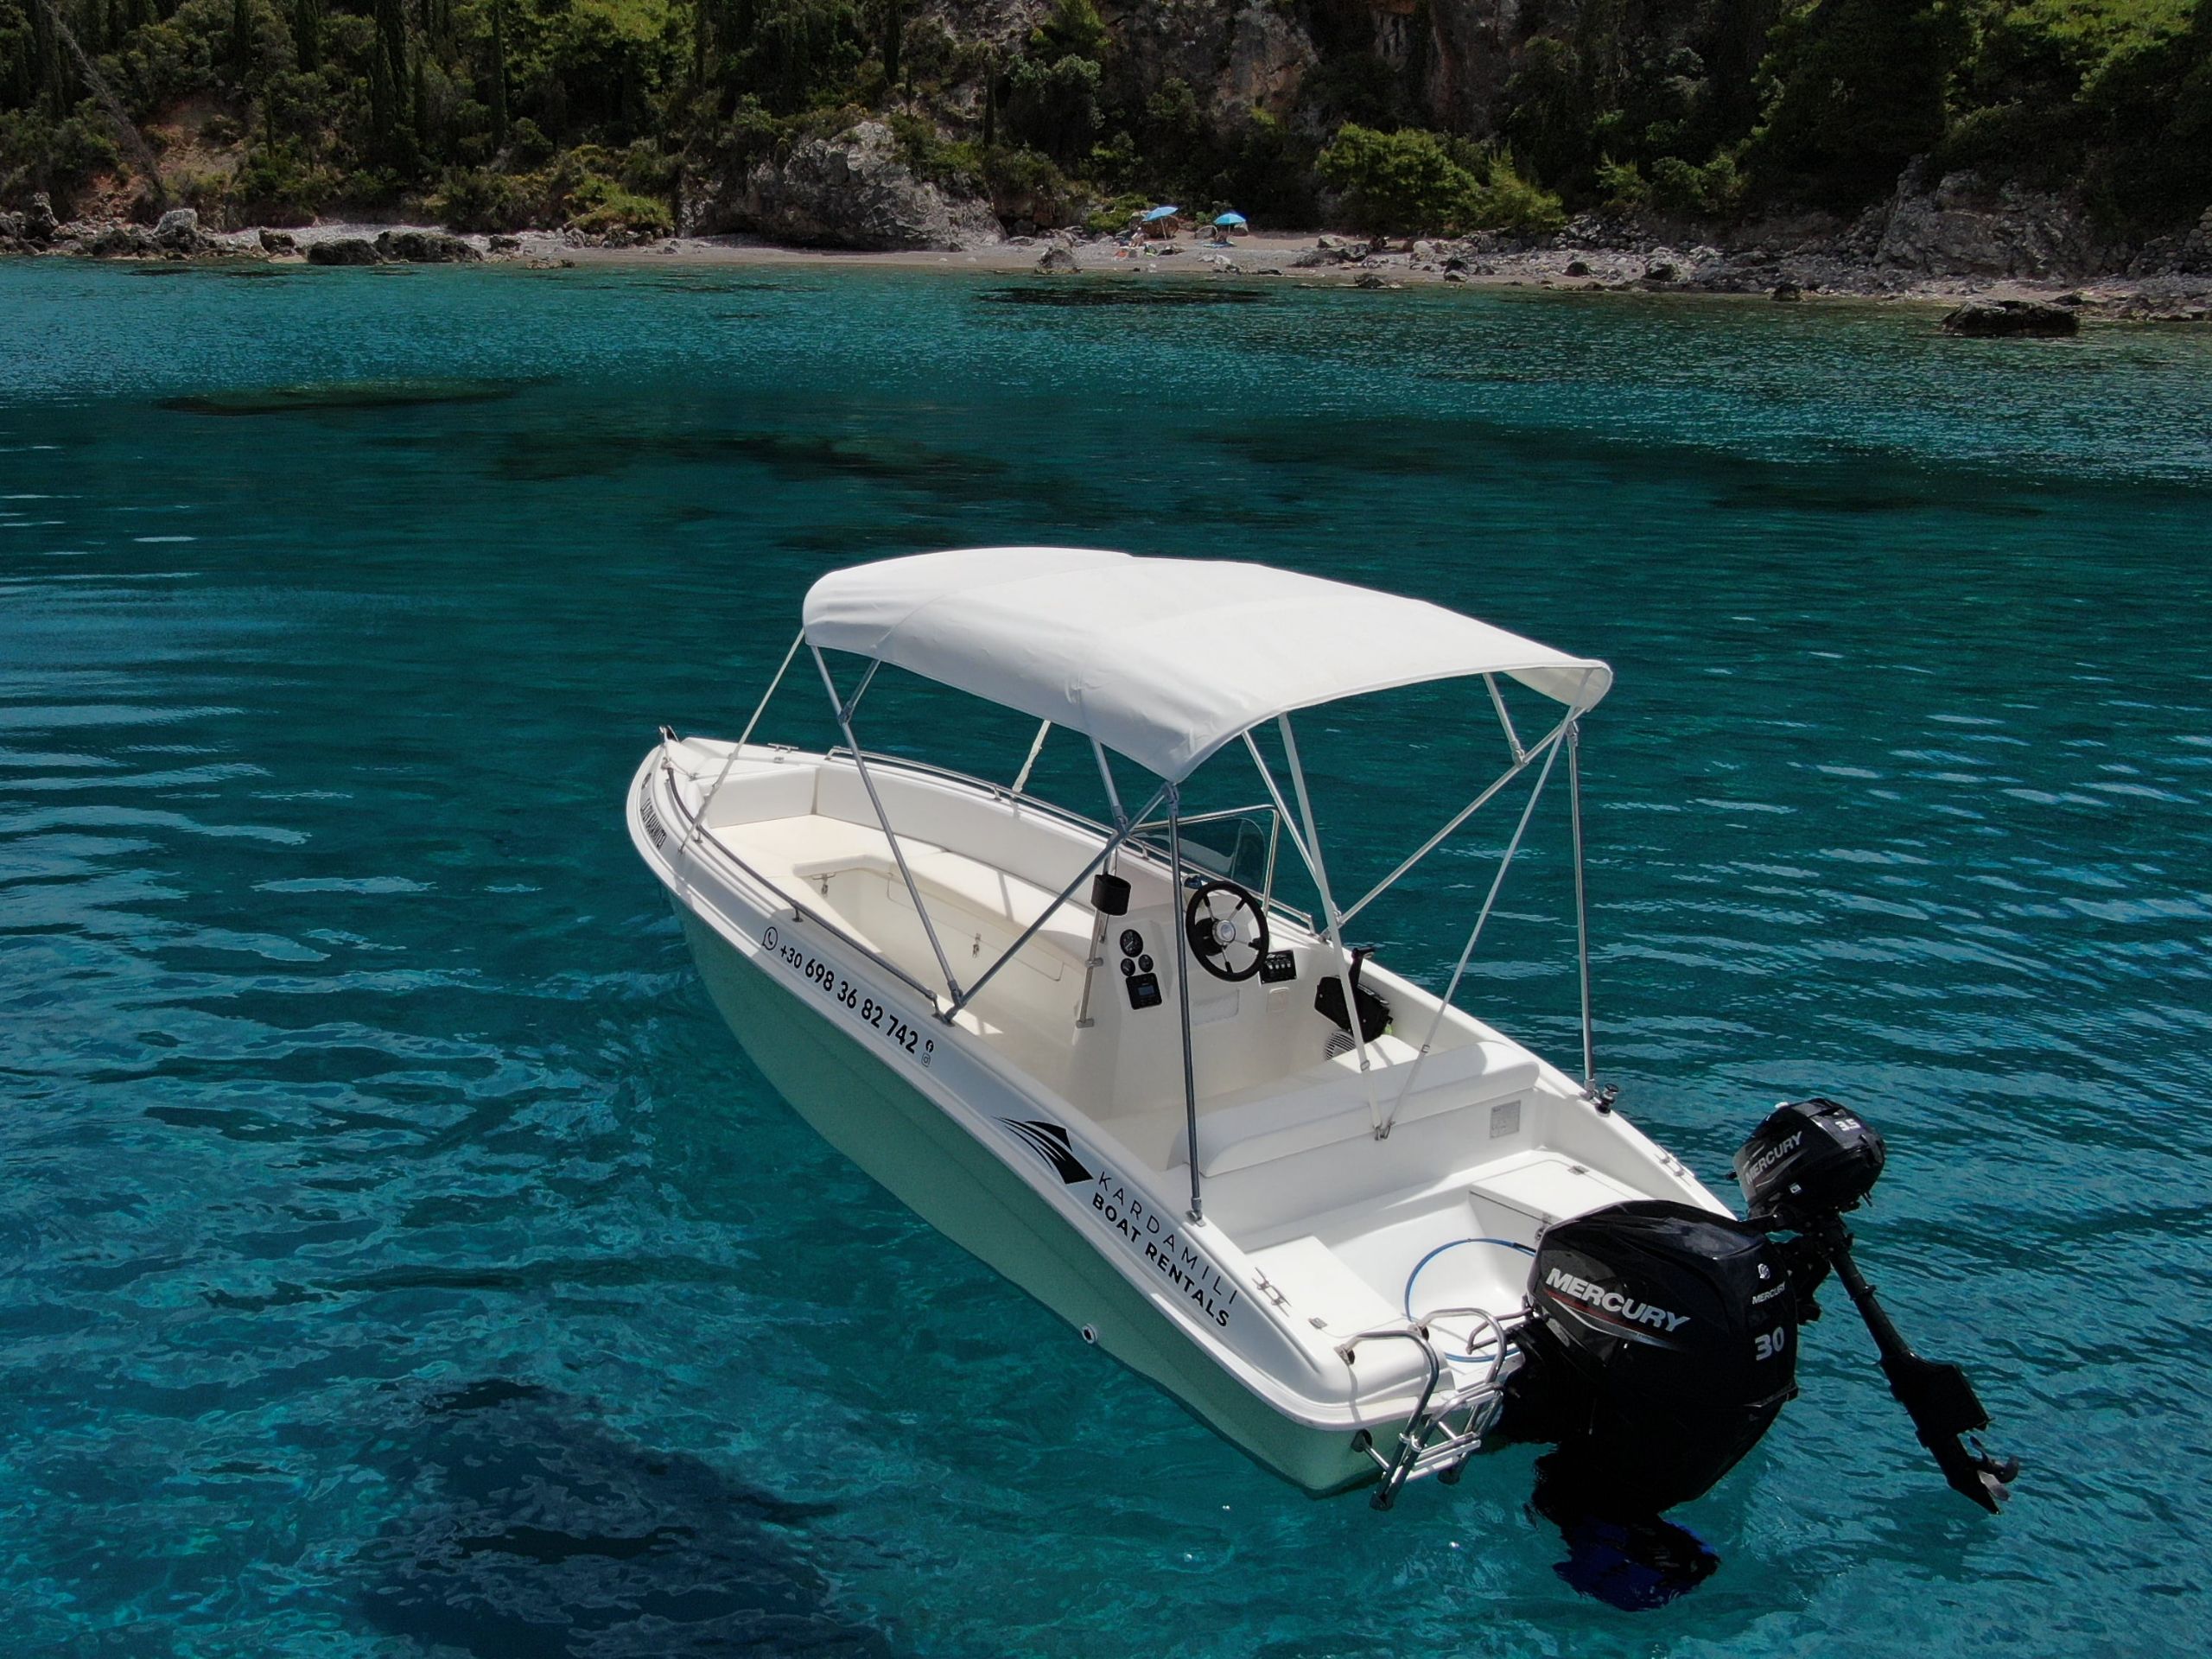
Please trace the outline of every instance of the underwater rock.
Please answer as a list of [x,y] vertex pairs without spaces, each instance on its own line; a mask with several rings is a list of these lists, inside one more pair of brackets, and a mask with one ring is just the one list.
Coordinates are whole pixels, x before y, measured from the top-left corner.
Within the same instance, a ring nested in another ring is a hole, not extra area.
[[516,395],[522,383],[491,380],[430,378],[378,380],[270,387],[224,393],[188,395],[162,399],[157,406],[175,412],[232,416],[354,410],[384,410],[436,404],[496,401]]
[[328,266],[354,266],[372,265],[381,262],[377,245],[363,238],[338,238],[310,244],[307,250],[307,260],[312,264]]
[[1135,283],[1124,280],[1057,287],[1008,288],[986,291],[978,297],[987,302],[1050,307],[1180,306],[1255,302],[1263,296],[1255,290],[1218,287],[1186,287]]
[[836,1561],[836,1546],[806,1532],[832,1510],[754,1487],[701,1456],[631,1439],[590,1402],[509,1378],[487,1377],[395,1414],[363,1455],[363,1472],[395,1497],[385,1526],[345,1566],[358,1611],[377,1631],[423,1650],[472,1654],[652,1655],[663,1659],[742,1653],[806,1654],[822,1659],[888,1659],[894,1649],[881,1631],[839,1611],[835,1579],[815,1558]]
[[1995,301],[1974,301],[1957,307],[1942,320],[1942,331],[1955,335],[1980,338],[2053,338],[2075,336],[2079,331],[2079,318],[2071,309],[2038,302],[2009,299]]

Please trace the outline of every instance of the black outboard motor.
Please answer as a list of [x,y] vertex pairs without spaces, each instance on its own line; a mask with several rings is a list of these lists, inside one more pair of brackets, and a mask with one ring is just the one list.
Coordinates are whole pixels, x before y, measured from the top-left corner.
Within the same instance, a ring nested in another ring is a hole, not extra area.
[[1501,1430],[1509,1438],[1558,1443],[1540,1465],[1539,1507],[1555,1518],[1579,1509],[1633,1522],[1701,1495],[1745,1454],[1794,1395],[1796,1329],[1820,1316],[1813,1292],[1833,1270],[1873,1333],[1890,1384],[1952,1486],[1993,1513],[2018,1465],[1963,1446],[1958,1437],[1986,1427],[1986,1415],[1960,1368],[1922,1359],[1900,1337],[1854,1263],[1841,1214],[1866,1199],[1886,1161],[1883,1138],[1855,1114],[1829,1100],[1783,1104],[1751,1135],[1734,1162],[1751,1215],[1745,1222],[1686,1205],[1656,1200],[1618,1204],[1551,1226],[1539,1238],[1527,1294],[1529,1318],[1516,1337],[1524,1363],[1509,1381]]
[[1521,1337],[1527,1363],[1510,1384],[1505,1427],[1516,1438],[1559,1442],[1543,1471],[1551,1504],[1628,1516],[1650,1516],[1705,1492],[1757,1442],[1795,1391],[1796,1299],[1784,1262],[1761,1230],[1680,1202],[1649,1200],[1620,1204],[1552,1225],[1541,1237],[1528,1294],[1532,1315]]
[[1833,1101],[1815,1098],[1779,1106],[1740,1148],[1733,1165],[1755,1224],[1799,1234],[1784,1244],[1805,1305],[1819,1279],[1832,1268],[1873,1336],[1890,1387],[1954,1490],[1995,1514],[2020,1470],[2017,1459],[1993,1457],[1976,1441],[1970,1451],[1961,1439],[1988,1427],[1988,1416],[1961,1367],[1922,1358],[1901,1336],[1856,1266],[1842,1214],[1866,1199],[1885,1165],[1883,1137],[1853,1113]]

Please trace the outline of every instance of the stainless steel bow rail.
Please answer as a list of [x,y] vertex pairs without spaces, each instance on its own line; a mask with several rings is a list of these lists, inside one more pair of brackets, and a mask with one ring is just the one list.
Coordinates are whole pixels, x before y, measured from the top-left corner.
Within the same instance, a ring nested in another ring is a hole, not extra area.
[[[1471,1306],[1435,1309],[1416,1320],[1360,1333],[1341,1344],[1338,1351],[1351,1365],[1359,1344],[1388,1340],[1412,1341],[1422,1352],[1428,1375],[1414,1409],[1387,1455],[1364,1429],[1355,1438],[1355,1446],[1374,1462],[1382,1476],[1370,1501],[1376,1510],[1391,1510],[1405,1483],[1433,1475],[1445,1484],[1455,1484],[1467,1459],[1478,1450],[1503,1407],[1504,1368],[1509,1349],[1505,1324],[1484,1309]],[[1478,1322],[1466,1336],[1465,1358],[1490,1350],[1487,1371],[1475,1382],[1438,1395],[1449,1362],[1439,1349],[1430,1325],[1444,1318],[1471,1318]]]

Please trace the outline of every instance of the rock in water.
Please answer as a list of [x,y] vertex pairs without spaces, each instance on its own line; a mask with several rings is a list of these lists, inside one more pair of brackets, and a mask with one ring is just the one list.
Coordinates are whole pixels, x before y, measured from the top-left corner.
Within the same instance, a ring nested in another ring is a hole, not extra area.
[[473,245],[458,237],[435,231],[404,230],[380,233],[373,246],[384,259],[406,263],[465,263],[480,261],[483,256]]
[[2079,334],[2079,319],[2073,311],[2059,306],[2036,302],[2010,299],[1997,301],[1972,301],[1960,306],[1944,316],[1941,326],[1945,333],[1968,337],[2069,337]]
[[1037,269],[1041,272],[1054,273],[1075,272],[1078,268],[1078,263],[1073,252],[1064,247],[1055,247],[1046,251],[1038,262]]
[[312,243],[307,249],[307,261],[312,264],[331,266],[373,265],[382,262],[377,245],[364,238],[338,238]]
[[811,138],[798,143],[781,163],[762,160],[740,179],[728,181],[702,207],[701,232],[747,231],[794,244],[870,250],[957,250],[997,244],[1003,232],[989,203],[918,178],[909,169],[887,125],[866,120],[830,138]]
[[1802,290],[1798,283],[1786,279],[1777,283],[1771,293],[1771,297],[1777,302],[1798,302],[1802,300]]

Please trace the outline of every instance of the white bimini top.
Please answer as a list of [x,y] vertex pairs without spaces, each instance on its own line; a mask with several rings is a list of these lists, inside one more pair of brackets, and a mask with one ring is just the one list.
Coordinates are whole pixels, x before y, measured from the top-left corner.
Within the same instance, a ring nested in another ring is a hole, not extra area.
[[1440,679],[1502,673],[1579,713],[1595,706],[1611,687],[1611,670],[1601,661],[1575,658],[1426,601],[1253,563],[1146,557],[1090,548],[1007,547],[944,551],[885,560],[833,572],[813,584],[804,604],[804,636],[813,646],[869,657],[1092,737],[1166,780],[1179,781],[1246,729],[1281,714],[1366,693]]

